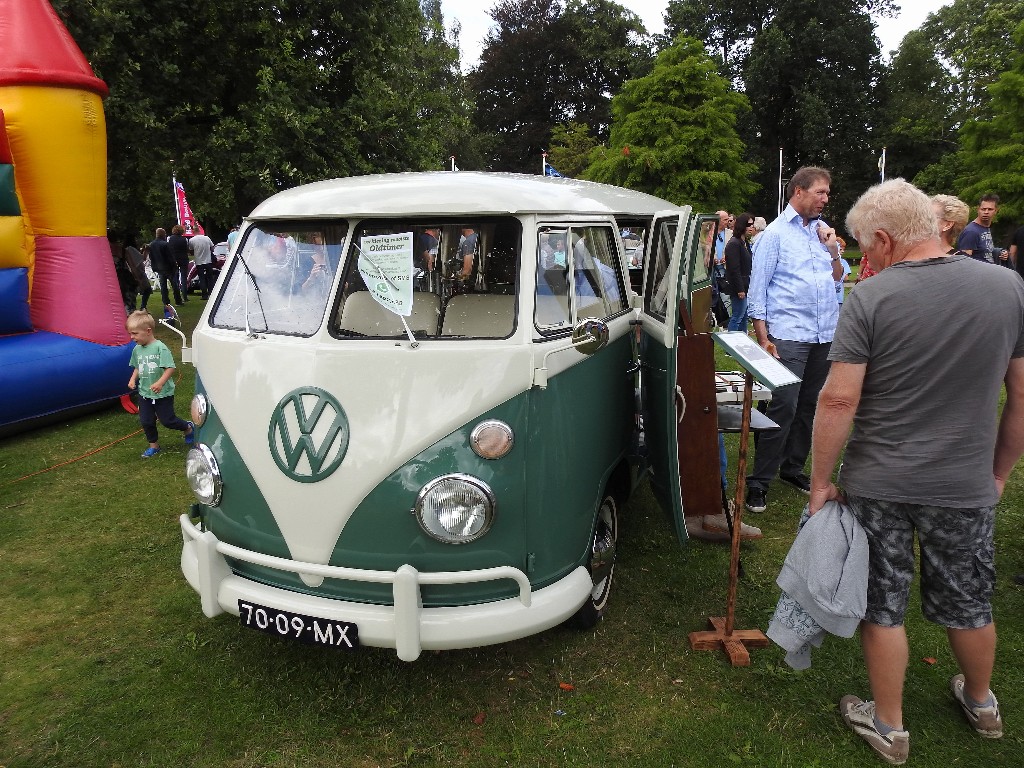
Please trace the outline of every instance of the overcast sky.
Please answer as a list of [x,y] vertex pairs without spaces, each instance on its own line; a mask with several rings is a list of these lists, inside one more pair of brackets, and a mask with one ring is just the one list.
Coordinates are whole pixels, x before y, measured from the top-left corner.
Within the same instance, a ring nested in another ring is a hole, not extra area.
[[[461,24],[460,44],[464,69],[474,66],[478,61],[482,41],[493,22],[487,12],[495,4],[490,0],[442,0],[442,8],[446,25],[450,27],[453,20],[457,19]],[[887,58],[889,53],[897,48],[906,33],[920,26],[929,14],[950,3],[954,0],[903,0],[901,14],[895,19],[878,20],[877,34],[879,38],[883,55]],[[659,33],[663,31],[663,16],[668,0],[617,0],[620,4],[636,13],[650,33]]]

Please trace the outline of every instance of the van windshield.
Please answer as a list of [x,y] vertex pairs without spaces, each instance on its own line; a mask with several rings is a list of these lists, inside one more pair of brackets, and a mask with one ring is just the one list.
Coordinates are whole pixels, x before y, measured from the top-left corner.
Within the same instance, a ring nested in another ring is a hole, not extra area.
[[338,300],[332,314],[330,332],[338,338],[407,338],[411,335],[417,339],[504,338],[511,336],[516,326],[516,293],[521,235],[520,223],[510,216],[467,220],[368,220],[355,227],[345,259]]
[[329,226],[262,223],[247,230],[210,322],[215,327],[244,330],[248,333],[273,333],[310,336],[321,326],[332,288],[347,227],[342,221]]

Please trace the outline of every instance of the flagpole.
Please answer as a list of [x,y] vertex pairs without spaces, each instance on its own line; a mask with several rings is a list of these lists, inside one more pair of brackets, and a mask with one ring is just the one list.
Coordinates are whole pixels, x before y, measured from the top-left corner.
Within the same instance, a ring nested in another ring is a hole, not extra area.
[[173,163],[172,165],[172,197],[174,201],[174,206],[176,214],[176,221],[178,225],[182,224],[180,212],[180,207],[178,202],[176,177],[173,168]]
[[885,181],[885,171],[886,151],[886,147],[883,146],[880,162],[880,181],[883,182]]
[[778,187],[778,194],[777,215],[781,215],[783,208],[782,204],[783,198],[783,185],[782,181],[783,175],[783,148],[779,147],[779,164]]

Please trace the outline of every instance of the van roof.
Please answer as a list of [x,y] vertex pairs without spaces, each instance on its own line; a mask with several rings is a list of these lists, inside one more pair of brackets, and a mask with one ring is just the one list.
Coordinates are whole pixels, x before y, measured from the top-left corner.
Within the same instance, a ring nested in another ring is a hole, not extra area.
[[657,197],[619,187],[574,179],[546,177],[539,175],[455,171],[451,172],[401,173],[347,177],[308,184],[278,193],[257,206],[250,215],[249,219],[350,217],[406,215],[485,215],[534,213],[651,214],[666,210],[679,210],[679,206]]

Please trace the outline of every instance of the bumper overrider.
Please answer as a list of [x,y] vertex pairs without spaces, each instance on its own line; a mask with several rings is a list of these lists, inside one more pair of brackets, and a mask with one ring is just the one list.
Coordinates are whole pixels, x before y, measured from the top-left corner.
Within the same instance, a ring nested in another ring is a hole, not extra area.
[[[588,570],[581,565],[553,585],[534,591],[522,570],[508,566],[469,571],[421,572],[406,563],[394,571],[375,571],[301,562],[262,554],[221,542],[210,530],[204,531],[186,515],[179,517],[184,541],[180,564],[186,580],[200,596],[203,613],[210,618],[224,612],[239,615],[239,600],[293,613],[357,625],[360,644],[395,649],[400,660],[414,661],[422,651],[467,648],[511,641],[546,630],[570,618],[589,597],[594,586]],[[394,605],[375,605],[320,597],[266,585],[234,574],[228,563],[229,558],[309,577],[392,584]],[[472,605],[423,608],[419,585],[472,583],[502,579],[514,580],[519,588],[519,597]]]

